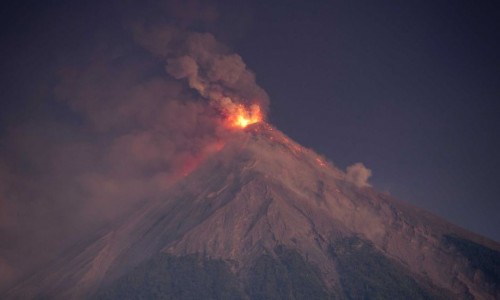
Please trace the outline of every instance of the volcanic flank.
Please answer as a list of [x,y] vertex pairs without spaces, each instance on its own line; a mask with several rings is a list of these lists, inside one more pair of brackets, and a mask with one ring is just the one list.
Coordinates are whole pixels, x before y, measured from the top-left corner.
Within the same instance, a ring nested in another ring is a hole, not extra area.
[[121,220],[104,228],[68,251],[64,255],[9,291],[4,299],[32,299],[36,297],[55,299],[371,299],[499,299],[500,263],[499,244],[453,225],[427,212],[397,200],[370,187],[356,185],[341,171],[310,150],[298,145],[272,126],[260,122],[233,132],[222,149],[209,157],[195,170],[169,189],[167,197],[145,201]]

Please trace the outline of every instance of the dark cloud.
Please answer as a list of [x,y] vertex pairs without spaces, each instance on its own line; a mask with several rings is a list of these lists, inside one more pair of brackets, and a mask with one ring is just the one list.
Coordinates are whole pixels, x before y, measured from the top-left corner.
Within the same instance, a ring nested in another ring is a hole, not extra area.
[[240,56],[230,52],[226,46],[218,42],[212,34],[180,31],[170,27],[157,27],[153,25],[147,26],[135,24],[133,28],[135,38],[139,45],[143,45],[154,54],[166,59],[166,72],[177,79],[186,79],[190,87],[198,92],[200,96],[210,101],[212,105],[220,105],[222,98],[230,98],[232,102],[257,103],[266,111],[268,104],[268,97],[264,90],[256,84],[255,75],[248,69]]

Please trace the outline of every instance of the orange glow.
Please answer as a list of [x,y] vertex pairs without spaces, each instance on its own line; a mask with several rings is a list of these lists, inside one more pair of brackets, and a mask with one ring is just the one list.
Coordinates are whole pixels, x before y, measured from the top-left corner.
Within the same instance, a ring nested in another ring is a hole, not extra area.
[[322,159],[318,158],[316,158],[316,160],[320,166],[324,167],[325,165],[326,167],[326,164]]
[[232,127],[240,128],[244,128],[252,124],[260,122],[263,120],[263,116],[259,106],[254,104],[249,107],[247,107],[242,104],[236,104],[227,110],[227,120],[228,124]]
[[188,176],[191,172],[198,168],[199,165],[209,156],[223,149],[225,145],[225,141],[216,141],[204,147],[198,155],[187,155],[181,156],[179,160],[175,166],[177,173],[184,177]]

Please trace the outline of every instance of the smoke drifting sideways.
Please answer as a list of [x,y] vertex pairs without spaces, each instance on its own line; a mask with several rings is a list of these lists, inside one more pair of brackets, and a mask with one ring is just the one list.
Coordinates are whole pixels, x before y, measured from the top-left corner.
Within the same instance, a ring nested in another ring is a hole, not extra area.
[[192,31],[174,22],[150,24],[140,20],[126,21],[126,38],[95,45],[87,57],[78,57],[78,63],[63,62],[57,67],[56,82],[47,88],[53,110],[45,111],[29,121],[10,124],[0,152],[0,289],[5,288],[43,263],[55,257],[64,249],[148,199],[160,199],[168,187],[190,172],[205,157],[220,148],[228,134],[221,120],[221,111],[228,105],[258,105],[265,113],[268,105],[268,95],[256,84],[254,74],[248,69],[240,56],[232,52],[211,34]]

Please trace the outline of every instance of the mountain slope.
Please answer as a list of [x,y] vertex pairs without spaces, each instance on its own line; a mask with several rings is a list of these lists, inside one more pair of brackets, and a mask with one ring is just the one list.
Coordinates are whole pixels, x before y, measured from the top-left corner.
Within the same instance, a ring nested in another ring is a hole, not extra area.
[[[86,298],[93,294],[104,299],[124,299],[119,292],[134,282],[149,282],[151,266],[162,266],[157,273],[165,275],[162,280],[188,274],[218,274],[227,285],[221,286],[219,281],[208,282],[209,275],[199,277],[199,291],[206,290],[214,295],[256,299],[268,298],[299,299],[316,294],[318,299],[334,297],[348,299],[410,297],[417,299],[461,298],[491,299],[500,298],[499,278],[499,244],[453,225],[429,213],[367,187],[360,187],[346,179],[345,174],[311,151],[300,146],[269,125],[261,123],[234,134],[220,152],[209,158],[161,199],[149,199],[128,216],[98,233],[87,242],[83,242],[51,265],[9,291],[7,299],[30,299],[40,294],[50,298],[71,299]],[[181,295],[178,291],[187,291],[184,283],[177,286],[168,281],[153,288],[164,291],[165,299],[176,298],[197,299],[192,295]],[[228,281],[230,274],[236,276],[237,282]],[[179,266],[174,273],[171,266]]]

